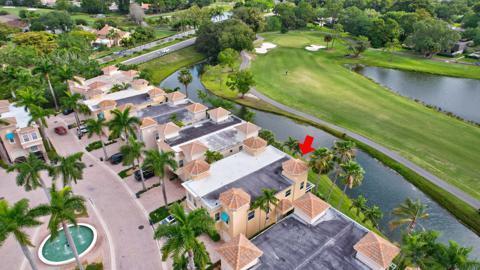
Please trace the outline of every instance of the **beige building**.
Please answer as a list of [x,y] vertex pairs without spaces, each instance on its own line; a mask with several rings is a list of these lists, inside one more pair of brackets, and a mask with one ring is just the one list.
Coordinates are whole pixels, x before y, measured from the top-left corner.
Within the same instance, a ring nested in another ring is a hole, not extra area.
[[311,193],[306,193],[294,201],[294,213],[287,216],[249,241],[242,232],[216,249],[221,259],[221,270],[238,270],[255,269],[270,270],[311,269],[334,270],[377,270],[396,269],[392,261],[399,253],[399,248],[383,238],[370,231],[344,215]]
[[17,107],[6,100],[0,100],[0,118],[6,122],[6,125],[0,125],[0,155],[3,160],[8,163],[19,162],[24,160],[32,152],[42,159],[46,159],[46,153],[38,127],[34,124],[29,124],[31,118],[27,110],[23,107]]
[[[294,201],[301,197],[313,187],[307,180],[308,166],[304,162],[290,157],[281,151],[271,146],[267,146],[265,142],[259,138],[245,140],[243,150],[210,165],[202,160],[197,160],[187,163],[184,168],[184,177],[188,180],[182,184],[187,192],[187,206],[192,209],[204,207],[216,221],[216,227],[223,239],[227,240],[232,239],[241,234],[251,237],[272,224],[292,210]],[[252,204],[261,196],[264,189],[270,189],[274,190],[279,201],[277,206],[271,205],[271,211],[265,212],[258,209],[251,209]],[[250,145],[251,141],[256,143]]]
[[122,40],[130,38],[131,34],[128,32],[123,31],[119,29],[106,24],[102,29],[98,30],[95,32],[96,36],[97,36],[95,41],[93,41],[93,44],[103,45],[109,47],[116,46],[120,46]]

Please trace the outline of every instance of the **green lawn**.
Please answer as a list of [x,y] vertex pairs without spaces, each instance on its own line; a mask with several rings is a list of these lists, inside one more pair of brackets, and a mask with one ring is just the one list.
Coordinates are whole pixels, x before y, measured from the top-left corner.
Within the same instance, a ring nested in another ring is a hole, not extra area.
[[[394,150],[435,174],[480,199],[479,181],[480,139],[480,129],[432,110],[388,91],[369,80],[343,67],[343,63],[352,62],[342,56],[347,52],[342,45],[336,50],[308,52],[303,47],[309,44],[323,44],[323,39],[319,34],[312,32],[294,32],[286,35],[270,33],[263,34],[264,38],[280,46],[265,55],[257,56],[251,67],[257,82],[257,89],[269,96],[287,105],[306,112],[361,134]],[[405,66],[407,62],[414,64],[420,69],[440,67],[446,69],[447,65],[451,71],[461,72],[466,66],[448,64],[419,59],[409,59],[397,64],[395,58],[391,65]],[[370,58],[372,54],[384,54],[381,52],[368,52],[369,56],[361,60],[376,65]],[[480,68],[476,70],[480,76]],[[288,75],[284,74],[288,69]]]
[[157,84],[180,68],[192,65],[199,62],[205,58],[203,55],[195,51],[194,47],[189,47],[184,49],[168,54],[162,57],[157,58],[151,61],[141,64],[139,67],[140,70],[146,70],[152,74],[152,84]]

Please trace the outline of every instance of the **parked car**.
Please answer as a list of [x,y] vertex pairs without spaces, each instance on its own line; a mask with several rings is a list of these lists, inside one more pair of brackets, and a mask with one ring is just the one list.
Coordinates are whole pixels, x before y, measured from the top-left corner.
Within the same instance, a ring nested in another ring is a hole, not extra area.
[[164,225],[171,224],[175,222],[175,218],[171,215],[168,216],[164,219],[161,221],[160,220],[160,224]]
[[[145,180],[146,180],[153,177],[154,175],[154,174],[153,170],[147,168],[143,168],[143,176]],[[134,173],[135,180],[137,181],[141,181],[141,179],[140,170],[136,170]]]
[[79,132],[83,134],[86,134],[88,131],[85,125],[80,125]]
[[68,115],[72,113],[74,111],[71,109],[64,109],[62,112],[63,115]]
[[110,163],[114,165],[121,163],[123,159],[123,154],[121,153],[117,153],[113,155],[110,158]]
[[62,126],[59,126],[54,128],[54,132],[59,135],[65,135],[67,134],[67,130],[66,128]]

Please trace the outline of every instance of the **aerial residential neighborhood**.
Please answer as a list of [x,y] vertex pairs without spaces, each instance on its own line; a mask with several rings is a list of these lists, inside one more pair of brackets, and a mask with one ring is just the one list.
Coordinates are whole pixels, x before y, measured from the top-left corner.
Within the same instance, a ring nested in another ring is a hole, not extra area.
[[308,1],[239,0],[225,1],[201,0],[0,0],[0,269],[37,270],[169,269],[207,270],[316,269],[335,270],[480,270],[480,23],[480,0],[330,0]]

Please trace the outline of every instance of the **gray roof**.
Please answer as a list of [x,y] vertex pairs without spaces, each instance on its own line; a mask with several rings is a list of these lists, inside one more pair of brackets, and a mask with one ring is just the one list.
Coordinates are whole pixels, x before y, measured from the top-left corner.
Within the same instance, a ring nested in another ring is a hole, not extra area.
[[325,270],[368,270],[370,268],[355,258],[356,251],[352,248],[368,231],[353,221],[348,219],[334,209],[330,208],[323,217],[313,225],[308,224],[301,220],[296,214],[292,214],[271,227],[250,241],[264,252],[260,258],[259,263],[252,269],[281,270],[289,270],[293,269],[310,270],[316,270],[320,269]]
[[204,121],[187,128],[180,130],[179,136],[166,141],[166,143],[172,147],[192,140],[217,131],[221,130],[230,126],[236,125],[242,121],[241,119],[235,116],[231,116],[229,119],[220,123],[216,123],[210,120]]
[[182,121],[187,118],[188,114],[186,107],[193,103],[187,101],[186,103],[175,105],[169,103],[165,103],[158,105],[150,106],[143,109],[138,112],[140,118],[150,117],[154,119],[157,123],[162,124],[167,123],[171,121],[170,117],[176,113],[178,121]]
[[[289,157],[284,157],[264,167],[237,180],[211,192],[201,198],[208,201],[217,201],[221,193],[232,188],[241,188],[251,196],[251,200],[252,202],[262,195],[262,189],[272,189],[278,192],[279,191],[283,190],[292,185],[292,181],[282,175],[282,163],[289,159]],[[242,164],[238,164],[238,166],[242,166]]]
[[150,98],[148,94],[146,93],[138,95],[116,100],[117,106],[123,105],[124,104],[131,103],[135,105],[141,104],[146,102],[150,100]]

